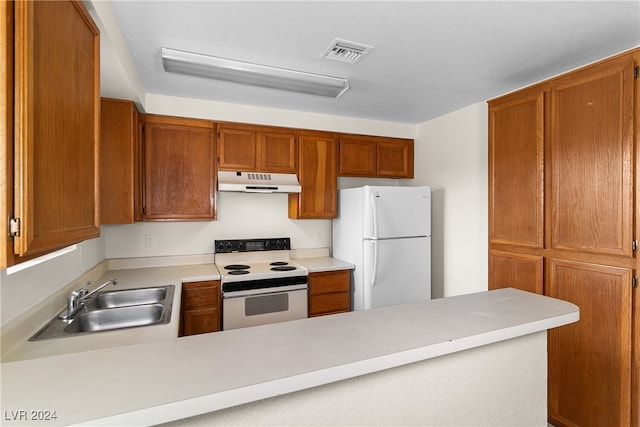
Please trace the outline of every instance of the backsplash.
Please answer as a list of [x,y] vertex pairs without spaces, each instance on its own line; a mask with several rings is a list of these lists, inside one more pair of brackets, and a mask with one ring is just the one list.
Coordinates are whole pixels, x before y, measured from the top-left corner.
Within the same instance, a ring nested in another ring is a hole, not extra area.
[[213,253],[213,243],[215,239],[258,238],[263,237],[291,237],[292,249],[326,247],[331,246],[331,220],[293,220],[288,218],[288,194],[230,193],[218,192],[217,197],[217,221],[165,222],[144,222],[128,225],[107,225],[101,228],[105,237],[105,253],[107,259],[200,254]]

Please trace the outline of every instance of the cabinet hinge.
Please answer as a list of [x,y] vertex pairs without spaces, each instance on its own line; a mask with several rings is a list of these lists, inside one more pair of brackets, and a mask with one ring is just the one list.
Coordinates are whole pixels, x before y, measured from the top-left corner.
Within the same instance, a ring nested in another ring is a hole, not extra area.
[[634,70],[634,77],[635,79],[639,79],[640,77],[640,66],[636,66]]
[[9,237],[15,237],[20,236],[20,218],[9,218],[9,228],[8,233]]
[[638,277],[636,276],[635,275],[632,279],[632,286],[633,288],[637,288],[638,286]]
[[638,240],[633,240],[632,243],[632,251],[634,251],[634,252],[638,250]]

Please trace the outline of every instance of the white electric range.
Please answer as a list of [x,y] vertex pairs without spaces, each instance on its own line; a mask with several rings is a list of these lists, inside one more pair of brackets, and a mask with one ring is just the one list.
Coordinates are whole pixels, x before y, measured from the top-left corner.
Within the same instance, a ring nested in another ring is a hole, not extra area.
[[223,313],[223,330],[233,329],[270,323],[307,318],[308,272],[306,268],[290,260],[290,238],[216,240],[214,244],[215,252],[215,262],[221,274],[222,307]]

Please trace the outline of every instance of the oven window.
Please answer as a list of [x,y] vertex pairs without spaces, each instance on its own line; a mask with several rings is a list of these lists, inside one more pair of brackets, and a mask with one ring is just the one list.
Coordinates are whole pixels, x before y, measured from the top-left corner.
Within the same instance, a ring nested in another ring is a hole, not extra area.
[[278,293],[280,294],[275,294],[253,297],[247,297],[245,300],[245,316],[249,316],[286,311],[289,309],[289,297],[288,293]]

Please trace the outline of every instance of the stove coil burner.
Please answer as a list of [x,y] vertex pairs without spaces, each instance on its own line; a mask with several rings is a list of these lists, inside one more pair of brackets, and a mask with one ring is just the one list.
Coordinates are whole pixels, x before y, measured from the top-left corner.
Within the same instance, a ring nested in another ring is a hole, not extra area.
[[284,261],[274,261],[276,262],[272,262],[268,265],[275,266],[283,266],[288,265],[288,262]]
[[223,268],[226,270],[247,270],[251,267],[250,266],[241,264],[229,264],[231,265],[227,265]]
[[240,275],[249,274],[249,272],[250,266],[241,264],[231,264],[224,267],[225,270],[229,270],[227,274],[232,275]]
[[296,268],[295,266],[285,265],[279,265],[271,268],[272,271],[289,271],[296,270]]

